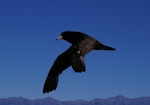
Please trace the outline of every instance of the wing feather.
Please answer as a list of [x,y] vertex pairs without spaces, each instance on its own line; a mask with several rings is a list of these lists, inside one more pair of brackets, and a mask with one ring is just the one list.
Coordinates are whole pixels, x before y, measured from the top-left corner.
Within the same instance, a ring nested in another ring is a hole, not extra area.
[[49,72],[44,85],[43,89],[43,93],[44,93],[55,90],[57,87],[59,77],[59,73],[60,74],[66,69],[70,66],[71,66],[70,55],[71,47],[63,53],[57,57],[54,63]]
[[73,68],[75,72],[85,72],[85,68],[86,70],[84,60],[83,58],[84,58],[81,53],[81,52],[78,48],[77,46],[72,46],[72,54],[71,52],[72,56],[71,55],[72,68]]

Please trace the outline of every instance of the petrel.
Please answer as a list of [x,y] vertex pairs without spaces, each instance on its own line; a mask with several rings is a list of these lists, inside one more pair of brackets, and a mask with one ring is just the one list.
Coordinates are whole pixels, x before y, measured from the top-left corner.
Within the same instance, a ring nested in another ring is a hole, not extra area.
[[56,90],[59,78],[59,75],[66,69],[70,66],[72,66],[73,70],[76,72],[85,72],[86,69],[84,61],[84,58],[86,54],[93,50],[108,50],[115,51],[116,49],[105,45],[100,42],[92,37],[86,34],[81,32],[71,31],[64,31],[66,32],[62,32],[60,36],[57,37],[57,40],[63,39],[69,42],[71,45],[68,49],[57,57],[49,72],[44,85],[43,89],[43,93],[48,93],[54,90]]

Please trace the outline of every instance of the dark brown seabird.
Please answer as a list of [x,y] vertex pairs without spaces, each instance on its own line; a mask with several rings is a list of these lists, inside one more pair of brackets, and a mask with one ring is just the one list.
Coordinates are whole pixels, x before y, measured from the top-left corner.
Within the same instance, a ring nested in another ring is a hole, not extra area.
[[63,31],[59,37],[57,37],[57,40],[63,39],[67,41],[72,44],[68,49],[57,57],[54,63],[49,72],[44,85],[43,89],[43,93],[47,93],[51,91],[56,90],[58,82],[59,76],[62,72],[70,66],[72,66],[73,70],[76,72],[85,72],[86,68],[85,67],[84,58],[86,54],[93,50],[110,50],[114,51],[117,49],[104,45],[92,37],[84,33],[80,32],[69,31],[65,31],[64,33]]

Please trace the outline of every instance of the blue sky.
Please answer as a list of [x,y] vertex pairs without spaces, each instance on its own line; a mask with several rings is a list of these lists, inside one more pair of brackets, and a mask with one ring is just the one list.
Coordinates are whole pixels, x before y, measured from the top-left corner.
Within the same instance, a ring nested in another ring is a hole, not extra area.
[[[150,76],[150,40],[150,0],[97,0],[93,1],[89,0],[57,0],[53,1],[47,0],[1,0],[0,3],[0,85],[0,98],[16,96],[21,96],[32,99],[50,96],[60,100],[71,100],[84,99],[89,100],[95,98],[103,98],[112,97],[118,95],[123,95],[129,97],[133,97],[150,96],[150,82],[149,84]],[[75,73],[71,67],[64,71],[60,78],[57,90],[48,94],[42,94],[43,85],[48,72],[56,57],[68,48],[70,44],[64,41],[55,41],[56,37],[63,31],[67,30],[80,31],[91,35],[104,44],[117,48],[116,52],[104,51],[93,51],[87,55],[85,59],[86,65],[86,73]]]

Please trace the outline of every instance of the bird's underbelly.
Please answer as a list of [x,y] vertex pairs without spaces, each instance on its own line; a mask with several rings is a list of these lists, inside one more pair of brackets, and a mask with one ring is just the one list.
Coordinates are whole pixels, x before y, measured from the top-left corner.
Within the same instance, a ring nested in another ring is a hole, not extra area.
[[85,46],[78,49],[80,50],[80,51],[83,56],[84,56],[92,50],[93,50],[93,48],[89,46]]
[[95,42],[93,40],[92,42],[90,38],[87,39],[82,41],[81,41],[78,46],[80,51],[81,51],[81,52],[83,56],[90,52],[90,51],[94,49]]

